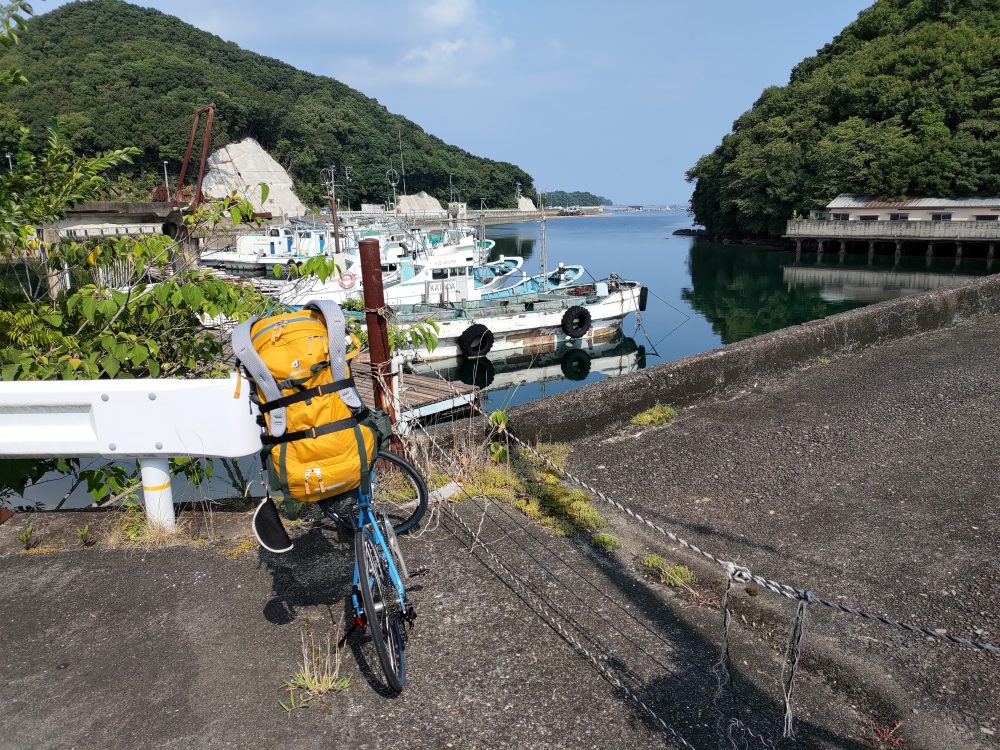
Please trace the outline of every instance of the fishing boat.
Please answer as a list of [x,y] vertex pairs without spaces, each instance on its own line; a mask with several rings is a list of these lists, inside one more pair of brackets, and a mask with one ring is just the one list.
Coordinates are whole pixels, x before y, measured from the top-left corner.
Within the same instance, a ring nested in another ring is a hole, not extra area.
[[481,357],[493,351],[500,352],[535,346],[552,346],[575,341],[592,342],[611,338],[620,330],[623,320],[628,314],[645,309],[647,292],[639,282],[624,280],[613,274],[606,279],[551,291],[463,301],[459,303],[392,305],[394,324],[404,327],[433,320],[439,326],[437,346],[431,351],[422,346],[401,352],[410,361],[445,359],[457,357]]
[[[498,261],[484,262],[482,249],[473,244],[445,245],[451,250],[417,258],[412,254],[400,254],[387,247],[382,259],[384,298],[387,305],[393,306],[431,303],[442,304],[481,299],[485,295],[504,288],[507,284],[520,282],[526,277],[521,268],[523,261],[520,257],[502,257]],[[315,278],[299,280],[289,284],[279,293],[279,301],[293,307],[300,307],[312,299],[329,300],[341,304],[349,298],[360,296],[362,287],[356,269],[350,268],[348,272],[324,281]]]
[[580,265],[567,265],[560,263],[555,271],[525,278],[506,285],[500,289],[486,292],[481,295],[481,299],[499,299],[512,296],[558,290],[574,286],[582,283],[586,274],[586,269]]

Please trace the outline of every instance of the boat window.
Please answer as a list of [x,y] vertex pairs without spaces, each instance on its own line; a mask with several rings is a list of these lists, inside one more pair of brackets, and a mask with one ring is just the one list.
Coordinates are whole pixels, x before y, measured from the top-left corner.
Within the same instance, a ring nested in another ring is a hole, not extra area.
[[300,236],[300,238],[304,239],[308,239],[312,237],[311,232],[303,232]]
[[448,276],[448,269],[432,269],[432,279],[437,280],[446,279]]
[[276,237],[280,236],[280,230],[274,229],[273,229],[269,231],[269,236]]
[[451,271],[451,276],[455,277],[458,276],[467,276],[466,268],[454,268],[450,269]]

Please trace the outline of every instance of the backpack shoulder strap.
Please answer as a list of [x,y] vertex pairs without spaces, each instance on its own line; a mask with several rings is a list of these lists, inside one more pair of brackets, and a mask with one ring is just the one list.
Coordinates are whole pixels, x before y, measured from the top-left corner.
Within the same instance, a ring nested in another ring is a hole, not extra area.
[[[235,356],[259,388],[266,402],[282,397],[282,392],[273,376],[252,344],[251,327],[259,320],[256,315],[232,329],[231,340]],[[269,416],[270,434],[274,436],[284,435],[286,428],[286,410],[282,407],[270,411]]]
[[[343,379],[347,370],[345,337],[346,331],[346,323],[342,308],[336,303],[329,300],[312,300],[304,307],[318,310],[324,319],[328,330],[330,367],[335,381]],[[345,387],[337,392],[347,406],[355,409],[363,406],[355,387]]]

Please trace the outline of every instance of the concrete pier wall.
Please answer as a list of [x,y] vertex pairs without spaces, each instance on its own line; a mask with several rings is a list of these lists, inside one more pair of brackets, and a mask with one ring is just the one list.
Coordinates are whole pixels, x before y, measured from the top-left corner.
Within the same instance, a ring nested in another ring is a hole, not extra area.
[[989,276],[958,287],[930,291],[884,302],[773,332],[618,378],[542,399],[512,410],[512,427],[526,440],[579,440],[615,424],[628,421],[633,415],[658,403],[681,406],[734,389],[752,388],[760,378],[776,375],[816,361],[820,357],[849,352],[955,324],[964,318],[1000,313],[1000,275]]

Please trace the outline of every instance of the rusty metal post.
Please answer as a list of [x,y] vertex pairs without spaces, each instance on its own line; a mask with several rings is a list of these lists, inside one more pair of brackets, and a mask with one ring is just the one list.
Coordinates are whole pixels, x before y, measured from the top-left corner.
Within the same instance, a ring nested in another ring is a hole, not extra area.
[[385,310],[379,241],[373,238],[366,238],[359,243],[363,291],[371,366],[374,382],[375,406],[389,413],[394,423],[397,418],[393,405],[393,399],[391,389],[391,355],[388,339],[388,326]]
[[214,103],[210,103],[207,107],[207,120],[203,138],[197,185],[195,187],[193,208],[201,204],[203,198],[202,191],[202,186],[208,159],[214,122],[215,107]]

